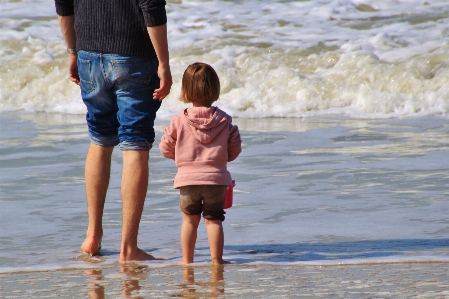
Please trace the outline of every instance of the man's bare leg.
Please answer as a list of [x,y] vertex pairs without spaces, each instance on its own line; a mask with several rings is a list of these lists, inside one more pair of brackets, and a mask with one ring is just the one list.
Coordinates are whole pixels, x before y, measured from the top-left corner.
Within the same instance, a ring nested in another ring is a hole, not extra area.
[[93,255],[97,254],[100,249],[103,235],[102,220],[105,200],[109,182],[111,166],[111,159],[113,147],[104,147],[91,143],[86,159],[85,172],[86,195],[88,210],[88,227],[85,241],[81,244],[81,249],[85,252]]
[[180,264],[186,264],[193,263],[194,259],[194,251],[197,238],[197,230],[201,219],[201,215],[188,215],[183,213],[183,220],[181,230],[181,236],[182,260]]
[[149,157],[149,151],[131,150],[123,151],[123,168],[121,189],[122,199],[122,238],[120,258],[120,262],[142,261],[147,260],[152,260],[155,258],[137,247],[137,243],[138,231],[148,186],[149,169],[148,165]]

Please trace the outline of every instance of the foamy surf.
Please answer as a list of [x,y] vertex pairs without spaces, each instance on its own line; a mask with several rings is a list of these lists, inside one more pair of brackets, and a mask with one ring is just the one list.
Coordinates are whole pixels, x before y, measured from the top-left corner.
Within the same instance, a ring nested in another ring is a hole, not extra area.
[[[164,102],[158,114],[159,118],[168,119],[179,111],[183,104],[178,100],[181,76],[187,65],[196,61],[208,62],[218,71],[222,84],[220,105],[234,117],[247,118],[280,117],[308,117],[320,115],[347,115],[360,118],[391,118],[415,116],[446,115],[449,109],[449,76],[448,51],[449,8],[446,1],[385,1],[378,3],[357,0],[329,1],[273,1],[269,2],[187,1],[167,3],[168,25],[172,68],[174,83],[171,94]],[[69,81],[67,75],[67,57],[52,3],[41,1],[8,2],[0,3],[2,21],[0,61],[1,80],[0,84],[0,111],[15,111],[44,112],[68,114],[84,114],[85,109],[80,98],[78,87]]]

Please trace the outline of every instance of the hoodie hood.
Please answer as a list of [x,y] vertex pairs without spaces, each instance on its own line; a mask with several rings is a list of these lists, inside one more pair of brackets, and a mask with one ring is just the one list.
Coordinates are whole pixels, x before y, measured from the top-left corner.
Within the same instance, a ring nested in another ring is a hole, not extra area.
[[209,143],[224,129],[228,126],[228,115],[218,108],[213,106],[209,108],[207,107],[196,107],[188,108],[184,109],[184,116],[182,119],[182,121],[187,123],[191,134],[195,137],[196,140],[202,143]]

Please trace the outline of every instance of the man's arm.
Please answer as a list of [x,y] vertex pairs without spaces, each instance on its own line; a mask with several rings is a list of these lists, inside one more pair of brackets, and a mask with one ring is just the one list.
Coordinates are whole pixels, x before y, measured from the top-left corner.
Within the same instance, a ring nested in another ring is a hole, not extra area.
[[158,73],[160,80],[160,87],[154,91],[153,95],[153,99],[163,100],[169,93],[172,85],[172,79],[169,61],[168,41],[167,36],[167,24],[164,25],[151,27],[147,27],[148,32],[159,62]]
[[[75,18],[72,14],[72,16],[58,16],[58,20],[60,25],[61,31],[65,41],[67,49],[76,49],[76,35],[74,27]],[[69,54],[69,77],[71,81],[79,85],[80,81],[78,73],[77,60],[77,56],[76,52]]]

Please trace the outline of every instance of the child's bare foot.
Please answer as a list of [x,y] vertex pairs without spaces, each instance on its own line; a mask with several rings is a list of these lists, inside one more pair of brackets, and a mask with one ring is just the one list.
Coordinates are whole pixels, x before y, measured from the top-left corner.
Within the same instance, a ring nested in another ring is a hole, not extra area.
[[212,260],[212,265],[220,265],[227,264],[231,264],[231,261],[227,261],[227,260],[222,259],[220,260]]
[[93,237],[86,237],[86,238],[80,247],[82,251],[93,256],[99,254],[99,252],[101,248],[101,238],[96,238],[95,236]]
[[147,253],[139,248],[137,248],[137,250],[125,253],[122,251],[120,254],[120,260],[118,260],[122,263],[138,261],[148,261],[157,259],[153,256]]

